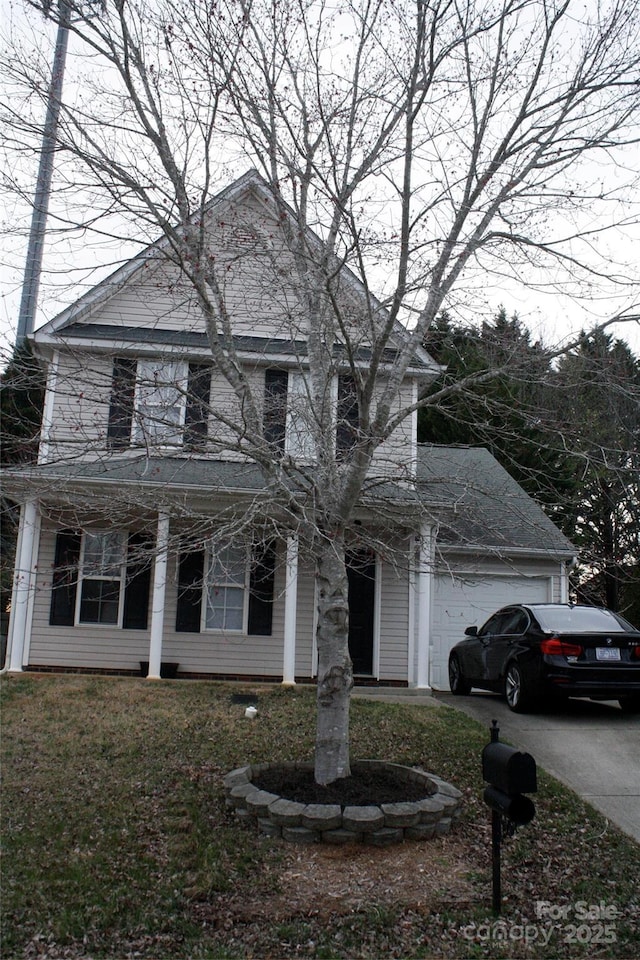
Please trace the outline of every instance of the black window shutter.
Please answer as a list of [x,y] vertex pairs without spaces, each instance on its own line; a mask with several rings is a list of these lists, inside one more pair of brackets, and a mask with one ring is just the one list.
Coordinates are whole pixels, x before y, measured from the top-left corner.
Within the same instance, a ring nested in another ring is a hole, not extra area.
[[270,636],[272,631],[273,606],[275,571],[275,549],[273,544],[261,545],[254,548],[251,566],[250,576],[248,618],[248,635]]
[[133,415],[136,374],[136,360],[132,358],[120,357],[114,357],[112,387],[107,436],[108,446],[113,449],[121,449],[130,445]]
[[267,369],[265,373],[265,387],[263,421],[263,427],[265,440],[274,447],[276,453],[284,452],[285,444],[288,379],[288,374],[287,370]]
[[145,556],[150,547],[150,541],[148,535],[141,533],[130,533],[128,540],[126,574],[123,613],[123,628],[146,630],[148,626],[148,614],[151,570],[149,561]]
[[78,577],[78,569],[81,545],[81,534],[68,530],[64,530],[57,533],[56,540],[49,623],[58,626],[73,626],[75,619],[75,611]]
[[176,632],[200,632],[204,566],[204,551],[200,550],[181,554],[179,558],[178,575],[178,590],[176,620]]
[[208,431],[208,421],[211,379],[211,365],[190,363],[189,367],[185,419],[185,430],[184,439],[186,445],[195,446],[201,446],[206,443]]
[[338,396],[336,450],[339,458],[345,456],[353,447],[357,441],[359,425],[359,407],[355,381],[352,376],[346,375],[338,377]]

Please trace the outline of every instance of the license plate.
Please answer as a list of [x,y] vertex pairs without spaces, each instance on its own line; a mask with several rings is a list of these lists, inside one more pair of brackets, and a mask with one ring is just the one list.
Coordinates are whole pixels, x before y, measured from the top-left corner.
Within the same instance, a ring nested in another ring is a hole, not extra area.
[[606,647],[608,648],[596,648],[596,659],[599,661],[620,661],[620,648]]

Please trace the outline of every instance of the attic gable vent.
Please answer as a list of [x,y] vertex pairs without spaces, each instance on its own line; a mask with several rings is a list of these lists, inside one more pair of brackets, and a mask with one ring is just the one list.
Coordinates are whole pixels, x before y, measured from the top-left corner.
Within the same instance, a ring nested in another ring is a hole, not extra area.
[[231,223],[223,221],[219,221],[218,226],[222,243],[225,248],[231,250],[250,250],[256,252],[266,251],[267,245],[264,235],[252,228],[250,224],[236,223]]

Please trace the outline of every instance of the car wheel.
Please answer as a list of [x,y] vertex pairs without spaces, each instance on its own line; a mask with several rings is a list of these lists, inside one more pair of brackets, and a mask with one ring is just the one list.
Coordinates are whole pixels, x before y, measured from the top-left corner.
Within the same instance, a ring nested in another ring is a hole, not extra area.
[[623,712],[626,713],[633,714],[640,713],[640,695],[630,695],[619,698],[619,704]]
[[510,663],[507,667],[505,676],[504,691],[508,706],[512,711],[521,713],[531,710],[534,704],[534,697],[531,689],[531,685],[521,667],[515,663]]
[[449,666],[448,670],[450,687],[452,694],[457,695],[468,695],[471,690],[471,684],[464,678],[459,658],[455,654],[449,657]]

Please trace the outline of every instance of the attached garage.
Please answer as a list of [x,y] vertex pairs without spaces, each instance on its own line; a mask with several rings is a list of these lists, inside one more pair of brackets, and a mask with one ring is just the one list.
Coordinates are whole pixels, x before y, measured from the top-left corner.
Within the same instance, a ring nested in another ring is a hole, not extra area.
[[434,576],[434,589],[431,631],[431,670],[430,685],[436,690],[448,690],[448,656],[453,645],[463,638],[465,627],[474,624],[481,625],[491,614],[501,607],[514,602],[545,602],[553,599],[553,578],[549,576],[526,576],[515,573],[509,576],[492,574],[440,572]]
[[419,678],[416,685],[449,691],[448,658],[450,650],[464,635],[466,626],[483,624],[493,612],[510,603],[562,602],[567,599],[567,567],[575,555],[575,549],[542,509],[484,448],[444,447],[424,444],[420,446],[418,464],[419,492],[426,509],[433,503],[433,517],[429,623],[428,628],[418,625],[415,643],[425,669],[414,672]]

